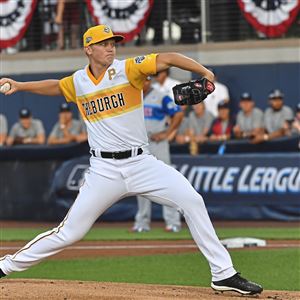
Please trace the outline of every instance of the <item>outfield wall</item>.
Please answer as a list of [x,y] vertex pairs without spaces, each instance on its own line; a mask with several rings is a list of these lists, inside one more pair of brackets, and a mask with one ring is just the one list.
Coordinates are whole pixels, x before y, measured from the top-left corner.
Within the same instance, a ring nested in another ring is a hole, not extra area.
[[[194,156],[184,154],[172,155],[172,161],[174,165],[190,182],[194,187],[204,198],[210,214],[213,219],[228,220],[272,220],[295,221],[300,221],[300,153],[271,153],[214,155],[210,154]],[[43,146],[36,147],[26,146],[0,149],[0,175],[1,183],[0,219],[27,220],[45,221],[52,220],[61,220],[73,203],[83,179],[84,173],[89,166],[88,144],[76,144],[72,145],[47,147]],[[132,220],[136,212],[136,199],[132,197],[118,202],[105,213],[101,219],[109,221],[125,221]],[[153,213],[153,219],[161,220],[161,208],[154,204]]]

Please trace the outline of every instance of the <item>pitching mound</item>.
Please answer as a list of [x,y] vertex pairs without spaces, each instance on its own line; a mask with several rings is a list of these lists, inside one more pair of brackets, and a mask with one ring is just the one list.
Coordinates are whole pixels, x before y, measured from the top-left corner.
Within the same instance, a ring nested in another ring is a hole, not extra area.
[[[182,286],[150,285],[140,284],[114,283],[91,282],[75,281],[49,280],[32,280],[28,279],[24,280],[8,279],[10,280],[1,280],[0,285],[0,299],[31,299],[56,300],[60,299],[64,300],[75,299],[91,300],[95,299],[108,300],[119,300],[117,299],[132,300],[141,299],[145,300],[182,299],[191,300],[195,299],[208,300],[228,300],[241,299],[241,295],[234,293],[216,293],[209,288],[190,287]],[[276,291],[265,291],[262,295],[258,296],[247,297],[243,296],[242,299],[253,299],[268,300],[272,299],[281,300],[293,300],[300,299],[300,292]]]

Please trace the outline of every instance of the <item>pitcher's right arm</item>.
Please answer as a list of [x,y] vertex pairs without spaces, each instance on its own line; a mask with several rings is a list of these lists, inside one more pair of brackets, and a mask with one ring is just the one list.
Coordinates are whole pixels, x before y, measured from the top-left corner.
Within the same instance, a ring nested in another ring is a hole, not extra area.
[[0,81],[0,85],[2,85],[8,82],[11,86],[10,90],[5,93],[5,95],[10,95],[19,91],[23,91],[30,92],[36,94],[51,96],[57,96],[62,95],[61,88],[60,90],[59,84],[59,80],[53,79],[43,80],[39,81],[23,82],[19,82],[9,78],[1,78]]

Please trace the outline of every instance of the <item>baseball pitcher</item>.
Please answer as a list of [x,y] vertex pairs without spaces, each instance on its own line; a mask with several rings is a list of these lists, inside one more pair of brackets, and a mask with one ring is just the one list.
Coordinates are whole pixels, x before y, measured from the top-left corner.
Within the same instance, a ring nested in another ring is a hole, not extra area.
[[124,39],[121,35],[114,35],[109,26],[99,25],[90,28],[85,32],[83,38],[84,50],[89,62],[87,66],[71,75],[60,80],[47,80],[28,82],[18,82],[8,78],[1,78],[0,85],[9,82],[11,89],[4,94],[9,95],[19,91],[23,91],[52,96],[63,95],[67,101],[76,103],[87,126],[88,140],[91,150],[90,168],[85,175],[85,180],[73,205],[62,222],[55,228],[39,235],[14,254],[0,258],[1,277],[16,271],[23,271],[81,239],[90,229],[93,224],[103,212],[115,203],[128,195],[142,195],[162,205],[172,206],[182,213],[197,245],[209,263],[212,277],[211,288],[220,291],[236,291],[242,294],[256,294],[262,292],[262,287],[243,278],[234,268],[229,254],[220,242],[214,230],[201,196],[180,172],[149,154],[147,133],[145,128],[142,89],[147,76],[172,66],[196,73],[204,79],[177,86],[174,91],[176,101],[181,104],[190,105],[203,101],[207,95],[213,91],[213,73],[194,60],[177,53],[151,54],[123,60],[116,59],[116,43]]

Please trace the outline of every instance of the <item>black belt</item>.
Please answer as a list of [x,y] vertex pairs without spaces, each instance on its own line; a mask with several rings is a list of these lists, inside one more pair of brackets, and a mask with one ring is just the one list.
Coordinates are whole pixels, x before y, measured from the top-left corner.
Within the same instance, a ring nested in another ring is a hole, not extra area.
[[[132,157],[132,150],[126,150],[128,151],[110,152],[105,152],[101,151],[100,153],[102,158],[117,159],[125,159],[131,157]],[[143,153],[143,149],[142,148],[138,148],[137,155],[139,155]],[[95,157],[97,157],[96,152],[95,150],[91,150],[92,155]]]

